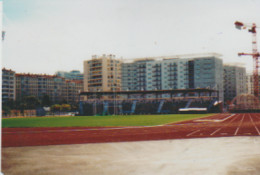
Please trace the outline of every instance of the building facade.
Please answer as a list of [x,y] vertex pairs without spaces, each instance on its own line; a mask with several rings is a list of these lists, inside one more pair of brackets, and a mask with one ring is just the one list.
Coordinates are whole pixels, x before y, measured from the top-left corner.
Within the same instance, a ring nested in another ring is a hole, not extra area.
[[3,68],[2,71],[2,102],[9,100],[15,100],[16,98],[16,90],[15,92],[16,87],[14,86],[16,86],[16,82],[15,71],[10,70],[12,69],[7,69]]
[[179,89],[208,88],[218,90],[220,99],[223,100],[223,63],[221,58],[219,54],[211,53],[212,54],[194,55],[183,55],[164,57],[160,57],[146,58],[136,59],[129,63],[122,63],[122,90],[156,90]]
[[88,60],[84,61],[84,91],[116,91],[121,90],[121,60],[115,58],[115,55],[105,55],[105,54],[101,56],[93,55],[91,60]]
[[53,103],[59,103],[65,101],[69,103],[74,103],[78,101],[78,98],[79,92],[83,90],[83,81],[81,80],[66,80],[65,78],[54,75],[32,74],[16,74],[16,92],[17,100],[20,100],[27,96],[33,96],[39,99],[41,99],[44,95],[48,95],[50,99]]
[[83,80],[83,73],[79,72],[81,71],[75,70],[73,70],[69,72],[63,71],[57,71],[56,74],[57,76],[62,77],[68,80]]
[[[246,83],[247,89],[247,93],[250,94],[254,95],[254,86],[253,75],[251,74],[247,74],[246,77]],[[258,77],[258,85],[259,87],[258,86],[259,92],[259,99],[260,97],[260,74]]]
[[225,101],[231,101],[237,96],[241,94],[247,93],[247,85],[246,70],[244,67],[235,65],[224,65],[224,97]]
[[83,91],[83,80],[66,80],[66,93],[65,100],[70,103],[74,103],[79,101],[79,93]]

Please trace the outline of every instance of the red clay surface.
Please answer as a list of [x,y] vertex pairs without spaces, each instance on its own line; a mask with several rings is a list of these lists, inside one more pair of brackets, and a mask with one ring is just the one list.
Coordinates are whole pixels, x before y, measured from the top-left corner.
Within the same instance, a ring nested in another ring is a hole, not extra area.
[[48,145],[73,144],[90,143],[118,142],[127,141],[161,140],[166,139],[178,139],[193,138],[214,137],[237,136],[260,136],[260,113],[242,113],[238,114],[219,114],[204,118],[191,120],[182,122],[158,126],[118,127],[71,127],[49,128],[2,128],[2,146],[5,147],[33,146]]

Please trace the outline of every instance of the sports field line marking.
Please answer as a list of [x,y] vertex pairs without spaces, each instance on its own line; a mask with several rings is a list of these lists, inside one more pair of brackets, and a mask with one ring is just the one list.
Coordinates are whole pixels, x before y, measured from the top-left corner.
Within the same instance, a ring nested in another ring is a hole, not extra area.
[[193,121],[199,122],[203,121],[204,122],[223,122],[235,115],[236,114],[233,114],[223,119],[201,119],[195,120]]
[[218,129],[209,135],[211,135],[211,136],[218,132],[218,131],[222,129],[223,128],[220,128]]
[[[229,124],[235,120],[236,118],[237,117],[233,118],[230,122],[223,126],[218,129],[209,135],[211,135],[212,136],[218,132],[219,131],[226,126],[228,126],[228,124]],[[236,115],[239,116],[239,115],[240,114]],[[232,115],[233,115],[233,114],[232,113]],[[230,116],[229,115],[229,117],[230,117]]]
[[258,133],[259,136],[260,134],[260,133],[252,118],[250,114],[249,115],[250,119],[255,128]]
[[[178,123],[189,121],[196,121],[193,119],[188,119],[188,120],[173,122],[167,123],[159,125],[155,125],[158,126],[168,126],[179,125],[194,124],[196,123],[188,123],[180,124]],[[205,117],[201,117],[199,118],[211,117],[217,114],[211,114],[213,115],[203,116]],[[220,115],[222,115],[221,113]]]
[[236,135],[237,135],[237,133],[239,129],[239,127],[235,130],[237,131],[233,134]]
[[235,131],[234,135],[238,135],[237,134],[242,123],[245,116],[245,114],[244,114],[241,121],[240,122],[240,123],[237,129],[236,128],[236,133]]
[[197,130],[193,132],[185,136],[190,136],[200,131],[201,130]]
[[126,129],[139,128],[152,127],[154,126],[138,126],[134,127],[121,127],[105,128],[93,128],[77,129],[69,129],[53,130],[50,129],[50,130],[33,131],[15,131],[3,132],[3,134],[7,134],[20,133],[18,134],[27,133],[47,133],[64,132],[76,132],[93,131],[110,130],[115,130]]
[[114,130],[132,129],[143,128],[148,128],[157,127],[160,125],[156,125],[154,126],[134,126],[118,127],[114,127],[108,128],[110,127],[105,128],[107,127],[101,128],[91,128],[75,129],[68,129],[54,130],[50,129],[50,130],[31,131],[13,131],[1,132],[4,134],[15,134],[20,133],[18,134],[29,133],[47,133],[64,132],[78,132],[91,131]]

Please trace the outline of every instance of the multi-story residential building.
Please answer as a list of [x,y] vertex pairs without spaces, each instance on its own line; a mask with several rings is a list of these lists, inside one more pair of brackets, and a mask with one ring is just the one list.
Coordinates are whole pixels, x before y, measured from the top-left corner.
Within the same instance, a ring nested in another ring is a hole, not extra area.
[[79,91],[83,91],[83,81],[81,80],[65,80],[65,78],[54,75],[31,74],[16,74],[16,89],[17,99],[19,100],[26,96],[34,96],[39,99],[41,99],[44,95],[48,95],[52,101],[52,102],[57,103],[64,101],[71,103],[77,102],[78,101],[78,97]]
[[246,76],[246,69],[238,64],[234,65],[230,64],[232,65],[224,65],[224,97],[225,101],[232,101],[233,98],[241,94],[247,93]]
[[121,60],[115,58],[115,55],[107,55],[103,54],[105,55],[99,56],[93,55],[91,60],[88,60],[84,61],[84,91],[117,91],[121,89]]
[[223,63],[221,58],[219,54],[211,53],[210,54],[188,55],[181,55],[165,57],[160,57],[146,58],[136,59],[129,63],[122,63],[122,80],[123,90],[161,90],[172,89],[205,88],[215,89],[219,91],[219,96],[222,101],[223,99]]
[[65,100],[70,103],[78,102],[79,100],[79,94],[82,90],[83,92],[83,80],[66,80],[66,93]]
[[2,100],[3,102],[7,100],[14,100],[16,99],[15,84],[16,84],[15,79],[15,71],[11,71],[13,70],[3,68],[2,71]]
[[[246,77],[246,83],[247,89],[247,93],[250,94],[254,95],[254,84],[253,75],[251,74],[247,74]],[[259,99],[260,97],[260,74],[258,77],[258,85],[259,87],[258,86],[259,92]]]
[[246,82],[247,90],[248,94],[254,94],[253,89],[253,78],[252,74],[247,74],[246,77]]
[[56,74],[57,76],[62,77],[69,80],[83,80],[83,73],[79,72],[81,71],[75,70],[73,70],[69,72],[63,71],[57,71]]

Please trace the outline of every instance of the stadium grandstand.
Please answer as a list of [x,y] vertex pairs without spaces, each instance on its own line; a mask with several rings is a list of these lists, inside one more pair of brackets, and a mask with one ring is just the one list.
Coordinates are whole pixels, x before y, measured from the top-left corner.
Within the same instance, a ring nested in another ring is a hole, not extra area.
[[222,112],[222,104],[219,100],[218,91],[210,89],[199,88],[197,89],[187,89],[165,90],[138,91],[120,91],[86,92],[81,92],[79,99],[85,99],[80,101],[79,106],[80,115],[85,115],[89,116],[94,115],[116,115],[139,114],[165,114],[188,113],[197,113]]

